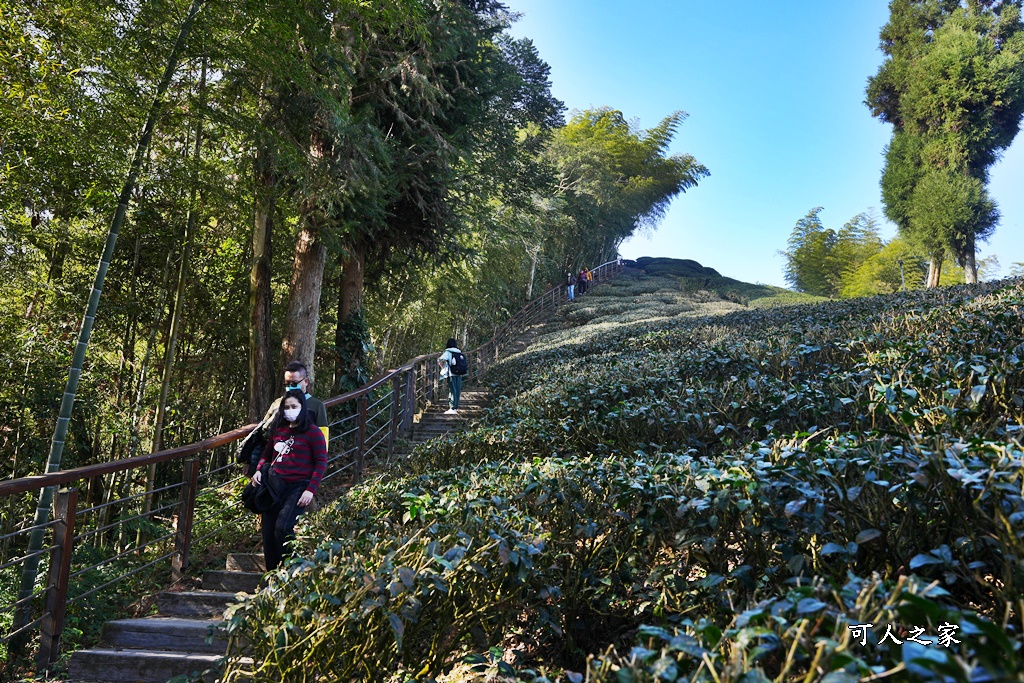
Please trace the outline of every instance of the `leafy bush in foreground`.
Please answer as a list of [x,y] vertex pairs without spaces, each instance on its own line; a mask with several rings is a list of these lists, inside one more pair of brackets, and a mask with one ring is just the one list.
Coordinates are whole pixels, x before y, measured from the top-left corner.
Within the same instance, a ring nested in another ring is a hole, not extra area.
[[[1021,588],[1024,584],[1024,457],[1016,437],[1021,423],[1021,289],[1015,285],[967,288],[645,325],[596,325],[554,333],[502,365],[494,381],[505,396],[480,428],[434,443],[410,459],[407,476],[371,482],[311,519],[303,541],[307,557],[274,574],[270,588],[236,610],[225,626],[255,656],[255,670],[229,659],[226,680],[480,680],[489,675],[526,680],[655,681],[823,680],[838,683],[872,675],[917,680],[1003,680],[1020,675]],[[933,635],[945,624],[958,626],[958,644],[900,645],[855,642],[849,626],[859,623],[895,624],[900,641],[916,626]]]

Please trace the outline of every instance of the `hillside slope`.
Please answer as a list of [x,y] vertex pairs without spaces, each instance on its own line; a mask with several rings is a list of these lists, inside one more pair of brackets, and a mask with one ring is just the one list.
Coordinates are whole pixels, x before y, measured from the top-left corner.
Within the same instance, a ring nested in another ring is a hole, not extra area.
[[1024,469],[1021,450],[1024,287],[1012,281],[866,299],[754,310],[704,294],[670,300],[664,274],[639,274],[607,283],[561,311],[560,328],[500,365],[489,379],[498,398],[490,414],[473,430],[419,449],[399,473],[365,485],[311,520],[303,535],[308,558],[275,575],[270,591],[236,612],[227,627],[249,639],[262,666],[254,680],[338,680],[713,681],[851,681],[887,672],[906,680],[1003,680],[1021,675],[1021,589],[1024,585]]

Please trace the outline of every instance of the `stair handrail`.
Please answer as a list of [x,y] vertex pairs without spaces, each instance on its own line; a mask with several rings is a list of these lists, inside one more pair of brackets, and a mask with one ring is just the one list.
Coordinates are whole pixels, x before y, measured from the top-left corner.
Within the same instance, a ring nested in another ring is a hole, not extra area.
[[[176,510],[174,533],[145,543],[79,571],[76,576],[134,552],[141,553],[153,544],[174,538],[174,549],[149,563],[72,598],[68,597],[74,541],[155,512],[146,513],[75,535],[76,518],[97,511],[141,497],[141,493],[82,510],[77,509],[78,488],[60,489],[54,499],[55,515],[44,527],[52,529],[54,542],[40,553],[49,554],[50,576],[44,588],[33,593],[28,599],[0,606],[0,616],[11,611],[31,610],[32,601],[45,600],[43,615],[23,625],[16,622],[10,633],[0,636],[0,645],[39,630],[38,668],[48,668],[57,661],[67,605],[164,560],[171,559],[173,581],[181,580],[188,566],[197,497],[201,492],[230,490],[241,478],[230,474],[234,463],[215,467],[201,475],[203,463],[195,457],[229,446],[247,435],[258,425],[254,423],[185,445],[148,454],[44,474],[0,481],[0,499],[26,493],[169,462],[182,461],[182,482],[164,488],[180,488],[180,499],[161,510]],[[352,454],[351,462],[334,470],[325,479],[350,469],[356,482],[362,478],[366,457],[385,443],[390,456],[398,435],[412,432],[414,414],[440,397],[440,369],[436,361],[442,352],[425,353],[377,376],[361,388],[323,401],[328,409],[355,401],[356,410],[332,423],[332,443],[339,439],[343,448],[350,439],[354,445],[333,456],[332,462]],[[567,285],[559,285],[530,300],[499,328],[488,341],[466,353],[470,375],[479,378],[501,358],[505,345],[567,299]],[[621,258],[598,265],[591,272],[596,283],[622,272]],[[388,386],[387,396],[369,404],[374,392]],[[30,527],[0,536],[0,541],[34,530]],[[0,564],[0,571],[25,561],[27,556]],[[212,485],[200,491],[199,479],[208,476]],[[204,539],[224,529],[230,522],[209,533]]]

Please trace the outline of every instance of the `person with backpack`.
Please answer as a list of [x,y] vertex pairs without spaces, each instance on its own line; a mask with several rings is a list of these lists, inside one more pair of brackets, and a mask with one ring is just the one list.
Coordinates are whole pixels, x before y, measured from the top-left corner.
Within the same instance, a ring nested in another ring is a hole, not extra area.
[[582,295],[586,294],[587,290],[587,280],[585,270],[581,269],[578,274],[577,281],[578,293]]
[[456,339],[452,338],[447,340],[445,349],[438,360],[441,370],[441,379],[448,379],[449,395],[449,408],[444,414],[457,414],[461,393],[462,381],[468,370],[468,364],[465,355],[459,350]]

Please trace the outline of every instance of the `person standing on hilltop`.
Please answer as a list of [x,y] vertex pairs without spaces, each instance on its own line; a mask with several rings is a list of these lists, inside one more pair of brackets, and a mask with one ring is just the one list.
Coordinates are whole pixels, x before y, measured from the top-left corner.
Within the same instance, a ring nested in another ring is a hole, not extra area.
[[468,364],[464,354],[459,350],[456,339],[452,338],[447,340],[445,349],[437,361],[441,367],[441,379],[448,379],[449,393],[449,408],[444,414],[457,414],[460,399],[463,376],[468,373]]

